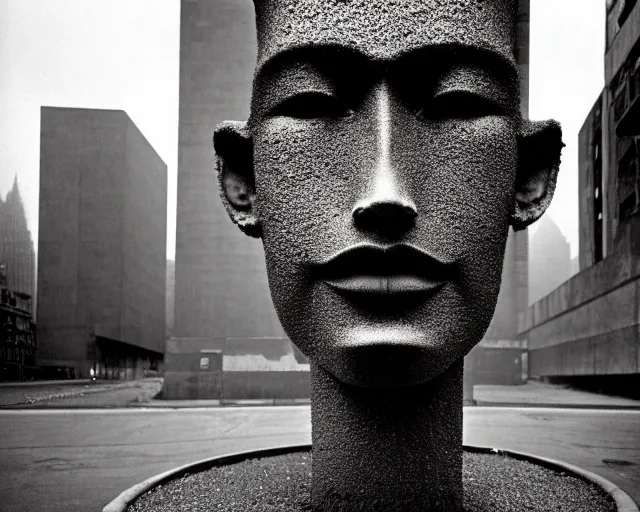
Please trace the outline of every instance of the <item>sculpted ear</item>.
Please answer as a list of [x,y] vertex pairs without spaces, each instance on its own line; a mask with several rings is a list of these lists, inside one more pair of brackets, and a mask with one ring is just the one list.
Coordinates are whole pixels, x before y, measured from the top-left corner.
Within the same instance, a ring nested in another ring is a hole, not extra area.
[[555,189],[563,144],[561,126],[555,121],[534,122],[525,121],[521,130],[519,146],[519,164],[516,181],[515,209],[510,222],[515,231],[522,230],[540,218],[549,206]]
[[255,183],[253,167],[253,150],[252,141],[247,129],[245,122],[225,121],[215,128],[213,141],[216,158],[216,166],[220,196],[223,204],[232,221],[247,235],[257,238],[261,237],[261,226],[254,207],[255,195]]

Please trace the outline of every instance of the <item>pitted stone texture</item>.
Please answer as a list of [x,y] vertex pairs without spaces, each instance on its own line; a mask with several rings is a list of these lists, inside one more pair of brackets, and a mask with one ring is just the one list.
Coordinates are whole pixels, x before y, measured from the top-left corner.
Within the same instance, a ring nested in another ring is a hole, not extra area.
[[311,380],[312,424],[312,439],[314,458],[312,502],[316,510],[335,512],[342,511],[370,511],[408,512],[439,511],[456,512],[462,510],[462,374],[462,361],[458,361],[454,366],[427,384],[408,388],[370,389],[341,384],[324,370],[312,366]]
[[562,142],[562,133],[560,125],[557,121],[551,120],[535,123],[523,123],[521,131],[521,155],[526,155],[526,158],[521,158],[519,180],[530,179],[534,185],[540,182],[535,178],[542,168],[553,169],[546,177],[542,177],[542,181],[546,184],[546,190],[544,194],[537,198],[531,203],[526,202],[520,203],[517,196],[515,210],[511,218],[511,224],[516,231],[524,229],[542,216],[549,206],[555,192],[557,177],[561,162],[561,150],[565,146]]
[[515,41],[515,27],[516,1],[512,0],[262,0],[255,0],[258,38],[258,68],[282,50],[308,45],[325,45],[338,44],[361,51],[374,58],[384,59],[429,45],[450,44],[461,44],[489,49],[499,53],[506,59],[512,60]]
[[[208,512],[212,511],[255,512],[310,512],[312,454],[303,452],[287,455],[251,460],[186,476],[159,487],[144,495],[128,508],[128,512]],[[464,512],[471,512],[616,512],[615,501],[599,488],[578,478],[526,462],[499,455],[464,453],[463,464]],[[355,508],[348,512],[364,510]]]

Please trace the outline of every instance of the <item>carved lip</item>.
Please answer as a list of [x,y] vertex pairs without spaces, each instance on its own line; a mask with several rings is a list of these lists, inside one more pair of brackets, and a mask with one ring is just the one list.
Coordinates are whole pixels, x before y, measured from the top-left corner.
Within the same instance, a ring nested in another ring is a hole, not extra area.
[[411,294],[431,292],[449,282],[452,276],[452,264],[442,262],[418,248],[405,244],[397,244],[386,247],[370,244],[359,244],[341,251],[319,266],[319,278],[332,288],[338,291],[363,294],[383,295],[396,294]]

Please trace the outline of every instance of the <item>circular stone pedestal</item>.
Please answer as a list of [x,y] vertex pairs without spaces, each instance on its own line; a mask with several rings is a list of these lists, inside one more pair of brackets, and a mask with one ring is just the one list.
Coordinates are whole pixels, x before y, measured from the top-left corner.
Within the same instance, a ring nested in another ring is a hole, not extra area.
[[[311,464],[312,456],[309,445],[236,454],[210,459],[159,475],[126,491],[105,508],[104,512],[187,512],[218,510],[223,511],[299,512],[310,511]],[[512,512],[533,511],[592,512],[639,512],[629,496],[607,480],[575,467],[547,459],[541,459],[525,454],[465,446],[463,463],[464,502],[465,512]]]

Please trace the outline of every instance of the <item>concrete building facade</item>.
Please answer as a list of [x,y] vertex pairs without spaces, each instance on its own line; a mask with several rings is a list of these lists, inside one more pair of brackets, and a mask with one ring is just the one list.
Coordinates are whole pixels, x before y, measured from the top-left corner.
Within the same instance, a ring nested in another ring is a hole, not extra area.
[[38,342],[38,365],[45,368],[72,368],[76,377],[87,377],[91,368],[100,376],[110,378],[130,378],[140,375],[145,368],[157,366],[163,357],[165,338],[167,167],[124,111],[42,107],[41,115],[40,185],[37,336]]
[[16,174],[12,188],[8,193],[4,201],[0,198],[0,265],[4,265],[4,273],[6,277],[5,287],[10,291],[28,294],[35,301],[36,281],[36,272],[34,243],[28,227],[24,205],[20,193],[18,181]]
[[[233,339],[247,351],[250,344],[257,355],[261,354],[270,339],[287,339],[271,303],[261,242],[247,238],[229,220],[219,198],[213,167],[212,135],[216,125],[223,120],[243,120],[248,118],[252,79],[257,53],[253,3],[249,0],[181,0],[180,98],[176,262],[176,301],[174,337],[167,345],[164,394],[171,398],[218,398],[222,392],[203,377],[200,365],[201,353],[228,350]],[[503,276],[504,283],[496,315],[487,335],[489,341],[516,340],[518,313],[527,306],[527,233],[510,234]],[[521,0],[519,9],[518,58],[522,79],[524,112],[528,112],[529,0]]]
[[603,172],[604,160],[603,156],[604,138],[609,136],[603,130],[603,94],[600,94],[585,121],[579,133],[579,267],[581,271],[602,260],[604,256],[605,229],[603,204],[604,200]]
[[603,377],[640,376],[640,86],[640,3],[635,0],[610,0],[607,4],[607,34],[605,60],[605,88],[589,114],[580,133],[579,205],[580,211],[580,272],[530,308],[521,318],[521,334],[529,346],[530,373],[537,376],[584,377]]

